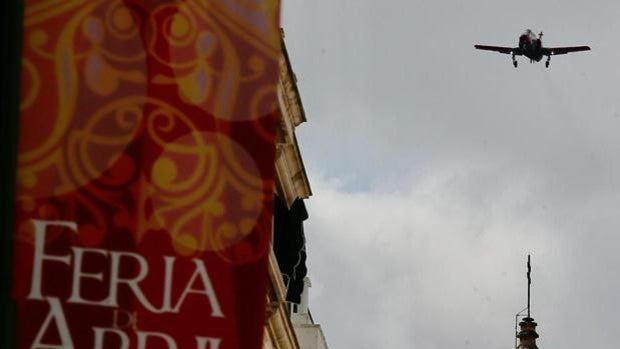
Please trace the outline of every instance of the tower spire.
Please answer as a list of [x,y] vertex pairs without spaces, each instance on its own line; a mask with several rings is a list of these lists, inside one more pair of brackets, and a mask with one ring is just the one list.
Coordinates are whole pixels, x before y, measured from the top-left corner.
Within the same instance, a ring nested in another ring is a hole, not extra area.
[[[527,308],[522,310],[521,312],[517,314],[515,320],[518,321],[518,319],[521,315],[520,314],[527,309],[527,316],[519,323],[520,331],[516,333],[516,337],[519,341],[519,343],[516,347],[519,349],[538,349],[536,344],[536,340],[539,336],[536,330],[537,324],[531,316],[530,306],[531,284],[531,257],[528,253],[527,266],[528,294],[527,304]],[[516,329],[516,323],[515,326]]]

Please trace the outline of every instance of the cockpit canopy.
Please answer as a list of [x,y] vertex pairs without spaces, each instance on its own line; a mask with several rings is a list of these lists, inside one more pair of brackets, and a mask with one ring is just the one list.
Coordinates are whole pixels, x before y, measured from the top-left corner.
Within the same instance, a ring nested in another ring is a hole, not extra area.
[[526,36],[530,38],[531,39],[536,39],[538,38],[536,34],[530,29],[526,29],[522,35],[522,36]]

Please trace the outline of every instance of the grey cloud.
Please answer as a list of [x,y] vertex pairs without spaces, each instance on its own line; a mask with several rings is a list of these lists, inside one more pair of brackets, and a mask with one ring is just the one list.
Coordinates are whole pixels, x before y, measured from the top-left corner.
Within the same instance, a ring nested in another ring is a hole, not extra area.
[[[283,20],[287,43],[309,122],[298,128],[298,138],[315,195],[309,200],[308,241],[310,274],[313,279],[312,307],[316,319],[323,324],[331,348],[443,348],[447,347],[498,348],[513,344],[514,313],[525,304],[524,258],[527,251],[534,253],[534,316],[540,323],[540,347],[580,348],[584,347],[615,348],[620,341],[615,337],[620,289],[618,246],[620,191],[620,100],[618,92],[620,52],[620,3],[615,1],[412,1],[289,1],[284,3]],[[527,27],[544,32],[546,45],[591,44],[593,52],[554,57],[549,70],[521,59],[519,69],[512,68],[509,56],[474,51],[473,43],[513,45],[519,33]]]

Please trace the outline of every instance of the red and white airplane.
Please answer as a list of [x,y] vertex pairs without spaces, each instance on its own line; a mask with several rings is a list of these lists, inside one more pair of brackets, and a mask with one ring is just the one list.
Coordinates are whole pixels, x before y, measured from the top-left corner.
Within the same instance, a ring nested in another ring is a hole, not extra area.
[[539,62],[544,56],[548,56],[544,66],[549,67],[550,61],[552,55],[560,55],[573,52],[586,51],[590,50],[590,46],[558,47],[542,47],[542,39],[543,33],[541,32],[538,36],[528,28],[519,38],[518,47],[507,47],[480,45],[475,45],[475,49],[493,51],[505,54],[511,54],[514,67],[516,68],[518,64],[514,56],[525,56],[530,58],[530,63],[535,61]]

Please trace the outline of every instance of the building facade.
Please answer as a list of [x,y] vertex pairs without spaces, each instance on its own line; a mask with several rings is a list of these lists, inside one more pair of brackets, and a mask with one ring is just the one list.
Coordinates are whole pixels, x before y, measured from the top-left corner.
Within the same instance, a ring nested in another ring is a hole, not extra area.
[[308,294],[311,283],[307,276],[305,242],[303,223],[309,217],[304,203],[312,194],[295,133],[296,127],[305,122],[306,118],[287,50],[282,42],[282,53],[279,64],[279,82],[277,90],[280,122],[278,123],[275,160],[276,180],[274,202],[272,247],[269,258],[268,288],[265,331],[263,349],[328,349],[320,324],[315,324],[308,306]]

